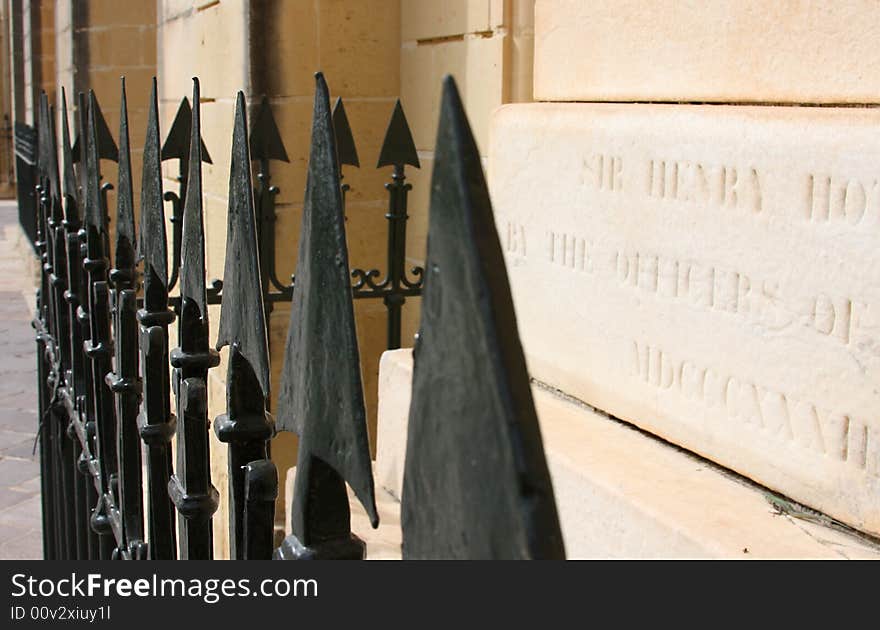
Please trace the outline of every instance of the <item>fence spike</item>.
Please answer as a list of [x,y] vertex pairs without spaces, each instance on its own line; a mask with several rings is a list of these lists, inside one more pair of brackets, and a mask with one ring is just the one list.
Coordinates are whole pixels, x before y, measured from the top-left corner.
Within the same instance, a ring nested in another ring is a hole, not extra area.
[[336,140],[338,161],[340,165],[349,165],[359,168],[359,161],[355,143],[344,105],[341,97],[337,97],[332,112],[332,118]]
[[398,166],[410,165],[420,169],[420,163],[413,138],[399,99],[397,99],[395,106],[386,131],[377,166],[379,168],[389,165]]
[[180,306],[178,334],[179,346],[172,351],[170,358],[175,371],[174,385],[177,401],[179,427],[177,441],[178,465],[169,483],[169,492],[179,514],[180,553],[181,559],[210,559],[213,555],[213,531],[211,519],[219,504],[219,494],[211,482],[207,408],[207,370],[219,364],[219,354],[208,346],[209,329],[205,275],[205,240],[202,201],[202,164],[203,158],[200,125],[199,80],[193,78],[193,100],[188,181],[183,209],[182,248],[180,274]]
[[117,290],[128,288],[136,288],[136,245],[134,219],[133,194],[126,93],[124,76],[121,80],[121,103],[119,137],[119,154],[115,253],[115,268],[111,276]]
[[345,481],[365,507],[374,527],[378,525],[353,309],[343,211],[328,90],[322,74],[317,73],[312,138],[294,292],[278,408],[279,427],[299,434],[300,442],[291,521],[292,533],[276,553],[278,558],[363,558],[365,545],[350,533],[350,513]]
[[143,153],[140,226],[138,248],[138,259],[144,260],[144,280],[145,310],[152,312],[166,311],[168,304],[168,278],[166,233],[163,203],[163,194],[159,134],[157,84],[154,76],[152,84],[147,130]]
[[263,96],[250,130],[250,159],[255,160],[277,160],[285,162],[290,162],[267,97]]
[[430,208],[427,262],[420,334],[416,346],[402,501],[403,556],[409,558],[563,558],[564,552],[553,493],[519,337],[507,276],[480,159],[454,80],[448,76],[444,81]]
[[[246,497],[246,467],[258,460],[275,469],[268,459],[268,442],[274,434],[274,421],[266,411],[270,385],[269,356],[258,249],[244,93],[239,92],[236,100],[230,174],[226,260],[217,349],[231,345],[227,382],[227,412],[217,418],[214,427],[218,439],[228,444],[230,553],[232,558],[244,559],[247,545],[244,533],[248,507]],[[264,512],[262,521],[251,513],[250,535],[271,539],[274,526],[274,511],[266,514],[265,505],[252,508]],[[272,557],[270,547],[264,559]]]
[[69,226],[68,230],[75,230],[79,225],[80,218],[79,216],[77,184],[73,166],[74,160],[70,140],[70,132],[68,118],[68,108],[65,88],[62,87],[62,145],[61,149],[63,166],[62,181],[62,196],[64,200],[64,217]]
[[[190,155],[191,128],[193,112],[188,99],[185,95],[181,101],[170,129],[161,150],[161,161],[172,159],[188,160]],[[213,163],[202,138],[201,140],[201,157],[202,161],[209,164]]]
[[[95,110],[96,132],[98,159],[107,159],[115,162],[119,162],[119,157],[118,148],[113,138],[99,104],[92,90],[89,90],[89,108],[84,113],[86,117],[90,116],[92,106]],[[82,130],[87,131],[88,120],[82,129],[75,141],[72,149],[72,153],[74,157],[74,162],[78,162],[85,155],[82,153],[88,149],[81,144],[84,135]],[[82,105],[85,100],[81,100]]]
[[267,333],[262,300],[260,264],[256,232],[256,224],[246,124],[246,107],[243,93],[239,91],[236,103],[232,147],[229,189],[228,222],[222,305],[216,349],[232,344],[238,344],[238,351],[252,366],[264,398],[268,397],[270,385]]
[[200,140],[200,121],[199,86],[198,78],[193,78],[193,97],[196,107],[192,110],[192,121],[190,127],[190,143],[188,159],[188,182],[183,207],[183,214],[180,280],[181,301],[190,301],[198,310],[198,317],[204,320],[204,328],[207,333],[207,305],[205,271],[205,239],[202,200],[202,178],[203,144]]

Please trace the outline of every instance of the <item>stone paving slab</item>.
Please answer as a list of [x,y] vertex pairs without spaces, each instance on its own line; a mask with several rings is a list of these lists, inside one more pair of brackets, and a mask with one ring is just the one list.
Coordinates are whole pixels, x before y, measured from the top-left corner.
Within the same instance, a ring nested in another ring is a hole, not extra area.
[[22,245],[26,243],[17,227],[17,208],[14,202],[0,202],[0,313],[0,560],[42,559],[41,509],[39,467],[38,458],[34,453],[35,438],[38,425],[36,389],[36,348],[31,320],[35,282],[32,274],[35,264],[27,259],[33,252]]

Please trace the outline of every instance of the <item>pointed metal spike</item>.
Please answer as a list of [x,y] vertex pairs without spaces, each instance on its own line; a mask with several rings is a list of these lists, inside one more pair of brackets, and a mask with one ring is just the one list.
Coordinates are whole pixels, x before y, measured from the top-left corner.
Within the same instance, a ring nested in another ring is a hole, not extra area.
[[507,275],[479,155],[454,81],[448,77],[444,83],[430,205],[427,263],[420,332],[416,350],[402,501],[403,558],[563,558],[564,551],[553,493],[517,327]]
[[55,112],[54,106],[48,104],[47,98],[47,142],[48,174],[50,186],[49,194],[54,201],[52,205],[56,220],[61,220],[62,207],[60,201],[61,193],[58,158],[58,152],[56,131]]
[[230,174],[226,258],[217,349],[234,343],[255,374],[263,393],[264,398],[268,396],[270,379],[267,337],[256,229],[256,219],[251,176],[250,153],[248,145],[246,106],[243,92],[239,92],[236,100]]
[[144,282],[145,306],[147,311],[163,311],[167,306],[168,275],[167,266],[167,251],[160,152],[160,138],[158,116],[157,82],[154,76],[152,83],[146,138],[144,144],[142,174],[140,227],[139,233],[138,258],[144,260]]
[[193,102],[197,104],[192,110],[189,161],[188,183],[183,213],[181,262],[180,269],[180,293],[183,300],[191,301],[199,309],[199,316],[203,319],[207,319],[207,303],[205,273],[205,240],[202,201],[202,144],[200,140],[200,119],[199,82],[197,78],[193,78]]
[[41,177],[48,177],[48,102],[45,92],[41,91],[39,97],[36,114],[37,118],[37,163]]
[[[350,283],[344,216],[327,86],[319,72],[316,76],[316,91],[311,146],[294,293],[277,416],[278,427],[300,434],[300,462],[305,464],[304,474],[298,474],[292,520],[295,535],[307,546],[315,533],[305,519],[307,510],[333,510],[332,506],[317,507],[308,503],[308,494],[328,467],[348,483],[367,510],[375,526],[378,522],[369,452],[364,402]],[[336,506],[345,512],[343,525],[348,526],[348,507]],[[313,473],[307,472],[310,466],[318,466]]]
[[121,102],[119,140],[119,157],[117,203],[115,261],[115,269],[125,273],[126,277],[123,281],[129,283],[133,282],[136,262],[135,253],[135,235],[133,197],[133,182],[131,168],[131,163],[125,82],[124,76],[121,81]]
[[[101,159],[107,159],[115,162],[119,161],[118,149],[96,97],[93,97],[93,91],[90,89],[89,106],[93,104],[96,111],[96,116],[98,151],[98,157]],[[83,136],[81,132],[75,142],[72,151],[76,162],[79,158],[75,157],[81,154],[81,148],[80,143]]]
[[341,97],[337,97],[335,104],[333,108],[332,117],[336,139],[338,160],[340,165],[350,165],[359,168],[359,161],[355,143],[344,105]]
[[98,129],[99,125],[96,114],[98,107],[94,92],[90,89],[89,94],[88,121],[85,137],[86,161],[86,189],[85,193],[86,211],[86,222],[100,234],[105,232],[105,219],[102,200],[99,167],[99,150]]
[[62,145],[61,149],[63,166],[62,187],[62,194],[67,200],[65,204],[65,219],[75,225],[79,221],[77,201],[78,197],[76,179],[73,166],[74,160],[70,140],[70,132],[68,118],[68,108],[65,90],[62,86]]
[[268,100],[264,95],[250,130],[250,148],[252,160],[277,160],[285,162],[290,162]]
[[389,165],[401,166],[410,165],[419,168],[420,164],[412,135],[399,99],[395,105],[385,136],[378,161],[377,168]]
[[[176,159],[186,159],[190,151],[190,145],[192,110],[188,98],[184,96],[179,106],[172,124],[161,150],[161,160]],[[213,163],[205,145],[202,139],[201,146],[202,161],[209,164]]]

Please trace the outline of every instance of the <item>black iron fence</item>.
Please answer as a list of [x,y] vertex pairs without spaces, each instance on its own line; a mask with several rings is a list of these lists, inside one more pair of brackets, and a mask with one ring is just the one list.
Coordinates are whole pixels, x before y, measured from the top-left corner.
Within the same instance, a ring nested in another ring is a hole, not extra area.
[[[114,142],[93,93],[79,98],[78,141],[71,143],[66,96],[62,90],[60,152],[53,108],[41,97],[36,145],[35,243],[43,264],[36,314],[44,550],[48,559],[205,559],[213,556],[213,518],[220,497],[210,478],[209,426],[228,447],[229,554],[236,559],[364,558],[365,544],[351,533],[347,483],[363,504],[375,528],[378,523],[352,299],[382,298],[388,310],[388,348],[400,347],[401,307],[426,284],[422,325],[418,343],[402,512],[404,557],[562,557],[561,536],[499,246],[478,154],[453,82],[446,81],[433,185],[427,271],[405,268],[407,201],[406,165],[420,166],[400,103],[395,107],[377,166],[394,167],[388,188],[388,252],[385,271],[348,268],[342,165],[360,165],[342,102],[331,111],[326,83],[318,73],[305,200],[295,281],[280,281],[275,270],[275,188],[270,183],[269,161],[288,159],[269,106],[264,99],[249,131],[243,93],[238,94],[233,128],[225,270],[222,281],[206,281],[202,162],[211,161],[200,134],[199,83],[194,79],[192,105],[184,99],[165,144],[160,143],[156,87],[153,83],[143,157],[139,228],[135,221],[126,92],[123,80],[118,148]],[[300,435],[290,535],[276,550],[272,538],[279,476],[269,456],[270,441],[280,429]],[[268,309],[278,300],[293,301],[276,420],[269,412]],[[218,366],[220,348],[229,346],[226,413],[209,422],[207,371]],[[110,235],[106,190],[100,170],[102,159],[118,161],[115,234]],[[179,159],[179,190],[163,192],[161,161]],[[208,304],[221,304],[217,347],[209,345]],[[164,202],[170,202],[173,233],[170,271],[166,242]],[[178,347],[170,349],[168,328],[176,322]]]
[[36,194],[37,133],[34,128],[22,122],[15,122],[14,130],[15,177],[17,184],[17,197],[19,212],[19,221],[25,234],[28,238],[31,244],[35,248],[37,215],[36,208],[37,201]]

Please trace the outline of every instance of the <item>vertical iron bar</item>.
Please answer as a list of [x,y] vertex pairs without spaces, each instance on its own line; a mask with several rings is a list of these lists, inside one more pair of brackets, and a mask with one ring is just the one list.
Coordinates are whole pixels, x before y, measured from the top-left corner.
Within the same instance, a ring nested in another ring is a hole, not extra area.
[[140,435],[146,446],[147,481],[147,508],[149,536],[148,552],[150,559],[175,559],[177,552],[173,506],[168,490],[172,472],[171,440],[176,430],[176,419],[171,412],[170,397],[168,326],[175,320],[175,313],[168,308],[167,244],[163,204],[161,162],[158,117],[157,79],[153,78],[146,136],[144,145],[141,196],[141,224],[138,256],[144,260],[144,304],[138,315],[143,387],[143,408],[138,420]]
[[174,382],[180,427],[177,444],[178,464],[174,475],[169,482],[169,492],[180,516],[180,558],[185,559],[211,559],[213,555],[212,517],[219,503],[219,495],[211,482],[207,406],[207,370],[219,364],[219,354],[209,346],[208,335],[209,331],[205,274],[205,250],[202,206],[200,104],[198,79],[193,79],[193,99],[188,182],[183,218],[180,282],[179,347],[172,350],[170,358],[174,370]]
[[99,163],[96,114],[97,106],[94,91],[89,91],[88,134],[83,138],[86,149],[86,189],[85,204],[87,256],[82,263],[87,275],[87,288],[89,308],[90,337],[85,346],[86,354],[91,360],[95,426],[100,479],[101,495],[92,519],[92,526],[101,538],[101,559],[109,559],[115,546],[110,511],[112,505],[119,503],[116,499],[117,473],[116,425],[113,395],[105,383],[105,375],[112,370],[111,360],[112,344],[110,333],[109,290],[107,279],[107,259],[106,210],[100,190]]
[[278,491],[278,478],[276,466],[268,458],[248,463],[245,468],[244,483],[244,516],[243,534],[244,546],[242,558],[246,560],[254,560],[271,559],[274,545],[274,535],[273,526],[276,500]]
[[[239,92],[236,100],[230,174],[227,240],[222,303],[217,349],[230,344],[230,355],[227,379],[227,412],[216,419],[214,429],[219,440],[228,444],[230,554],[235,559],[245,559],[246,538],[244,534],[247,505],[246,468],[258,460],[263,462],[262,468],[275,466],[268,460],[268,442],[274,434],[274,421],[266,410],[269,387],[269,356],[260,267],[244,94]],[[257,513],[247,516],[251,521],[250,534],[259,538],[272,537],[274,510],[263,523],[258,520],[266,512],[256,505]]]

